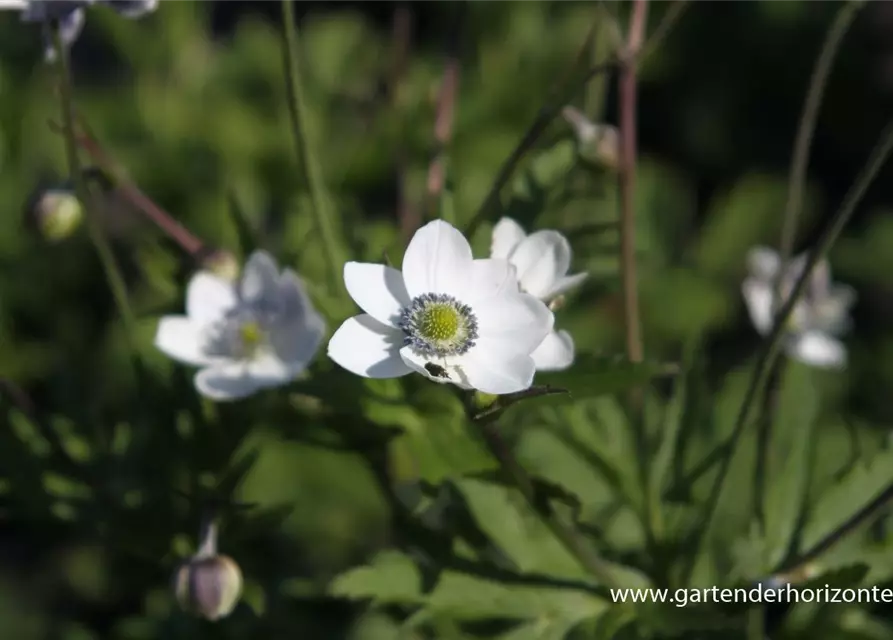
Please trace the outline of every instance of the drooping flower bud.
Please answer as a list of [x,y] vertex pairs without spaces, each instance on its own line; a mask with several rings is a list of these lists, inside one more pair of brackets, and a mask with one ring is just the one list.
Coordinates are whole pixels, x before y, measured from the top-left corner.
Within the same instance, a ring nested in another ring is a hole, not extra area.
[[32,201],[28,212],[32,223],[43,238],[52,242],[58,242],[70,236],[82,223],[84,216],[84,210],[82,204],[71,190],[63,188],[51,188],[39,192]]
[[211,621],[217,621],[229,615],[234,609],[240,599],[242,588],[242,574],[240,568],[232,558],[217,553],[216,546],[217,531],[216,523],[212,522],[206,526],[198,552],[187,562],[180,566],[174,575],[174,589],[177,600],[184,609]]
[[578,142],[578,152],[582,158],[615,171],[619,165],[619,132],[617,128],[611,125],[593,123],[579,110],[571,106],[567,106],[562,109],[562,115],[574,130],[575,136]]

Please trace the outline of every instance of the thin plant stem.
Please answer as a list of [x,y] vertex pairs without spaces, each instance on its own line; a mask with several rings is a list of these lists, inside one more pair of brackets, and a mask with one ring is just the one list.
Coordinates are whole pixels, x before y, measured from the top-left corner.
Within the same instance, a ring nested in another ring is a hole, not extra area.
[[[451,35],[438,98],[434,129],[434,136],[437,147],[435,154],[430,163],[427,176],[427,212],[433,212],[437,210],[438,201],[443,193],[447,177],[447,148],[452,138],[460,76],[459,49],[460,32],[463,20],[465,3],[461,3],[455,26]],[[446,220],[454,224],[456,220]]]
[[576,530],[558,518],[544,502],[539,500],[532,481],[501,436],[494,419],[483,419],[476,423],[488,448],[498,461],[503,471],[522,494],[526,502],[569,553],[575,557],[580,564],[604,586],[611,588],[617,586],[609,564],[587,545]]
[[[622,56],[620,71],[618,97],[620,149],[618,171],[618,180],[620,207],[620,264],[624,327],[627,358],[634,363],[641,362],[644,356],[641,332],[641,322],[639,306],[635,240],[636,216],[634,199],[637,157],[637,55],[643,43],[648,7],[647,0],[633,0],[627,37]],[[639,476],[644,492],[650,486],[649,465],[645,428],[642,412],[643,404],[643,388],[637,387],[630,390],[629,405],[639,468]],[[650,501],[645,500],[642,516],[648,536],[649,544],[653,543],[654,522],[656,517]]]
[[860,9],[864,6],[866,0],[854,0],[847,3],[839,10],[835,19],[828,31],[822,46],[811,77],[801,116],[793,150],[787,196],[779,248],[782,265],[786,265],[792,254],[797,230],[797,225],[802,208],[803,196],[808,166],[810,148],[816,127],[819,111],[835,57],[845,35]]
[[126,339],[131,352],[135,354],[134,335],[135,319],[130,305],[125,282],[110,245],[102,229],[101,223],[89,205],[92,199],[83,177],[78,155],[74,122],[73,97],[69,53],[60,35],[58,24],[53,24],[52,29],[57,56],[62,125],[68,166],[77,197],[85,208],[88,231],[103,268],[117,308],[125,327]]
[[[809,253],[805,267],[789,296],[777,314],[771,331],[764,345],[735,421],[729,439],[723,444],[719,470],[707,501],[705,524],[695,532],[697,547],[713,528],[723,487],[735,451],[744,429],[748,423],[754,400],[760,397],[776,359],[780,352],[787,322],[800,296],[806,287],[814,267],[827,253],[855,211],[873,181],[883,166],[893,148],[893,119],[881,134],[878,142],[832,220],[826,228],[813,251]],[[694,569],[696,553],[688,568],[688,578]]]
[[621,275],[624,304],[624,316],[627,356],[633,362],[640,362],[643,357],[643,351],[637,287],[635,252],[635,206],[634,202],[636,167],[637,89],[637,70],[636,55],[642,44],[647,12],[647,0],[634,0],[624,60],[621,66],[619,94],[620,164],[619,168],[620,208]]
[[[406,2],[399,2],[394,11],[392,33],[392,66],[389,82],[389,99],[399,121],[403,121],[402,114],[404,106],[403,91],[404,78],[409,64],[413,27],[411,10]],[[401,140],[396,153],[397,158],[396,185],[397,196],[396,211],[402,238],[405,244],[421,223],[421,211],[409,198],[407,183],[408,157],[405,140]]]
[[291,125],[299,161],[303,169],[311,200],[311,206],[326,258],[329,264],[329,280],[332,293],[341,289],[341,275],[344,261],[333,224],[333,213],[330,207],[320,167],[318,165],[307,136],[307,109],[302,96],[303,85],[301,78],[297,29],[292,0],[282,0],[283,35],[283,52],[289,98],[289,108]]

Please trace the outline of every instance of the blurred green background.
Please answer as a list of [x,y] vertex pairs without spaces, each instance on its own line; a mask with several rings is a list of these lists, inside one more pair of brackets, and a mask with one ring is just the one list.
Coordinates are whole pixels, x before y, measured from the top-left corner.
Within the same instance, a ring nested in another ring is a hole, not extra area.
[[[4,11],[0,19],[0,375],[22,391],[57,432],[79,471],[69,474],[40,430],[7,400],[0,438],[0,638],[396,638],[396,627],[383,616],[321,594],[330,578],[394,542],[402,532],[362,455],[331,438],[332,422],[356,416],[410,430],[456,422],[456,410],[425,383],[378,384],[369,398],[361,381],[327,388],[335,367],[320,354],[319,397],[340,399],[345,416],[325,417],[301,387],[213,409],[194,397],[189,371],[170,362],[150,344],[158,316],[182,309],[183,288],[195,264],[112,189],[105,193],[99,213],[122,263],[137,316],[147,377],[137,380],[103,273],[85,231],[53,244],[35,234],[27,219],[35,191],[65,181],[64,144],[47,122],[58,118],[51,67],[43,62],[39,29]],[[794,134],[814,60],[839,2],[693,2],[641,70],[637,212],[641,295],[646,352],[655,359],[678,360],[688,339],[700,337],[708,380],[720,380],[749,363],[758,342],[739,296],[746,250],[759,242],[777,246]],[[400,207],[423,208],[428,165],[437,149],[433,131],[437,94],[447,57],[457,51],[461,69],[448,164],[453,216],[464,225],[484,199],[499,169],[581,47],[598,2],[297,2],[309,134],[337,215],[334,223],[354,259],[400,259]],[[326,264],[314,232],[309,197],[290,133],[280,38],[280,6],[272,2],[165,2],[155,14],[136,22],[93,8],[72,53],[77,106],[107,150],[153,200],[206,242],[244,256],[252,246],[264,247],[313,283],[324,283]],[[594,275],[558,319],[585,352],[623,353],[615,232],[583,233],[582,225],[616,219],[614,192],[578,161],[570,128],[558,118],[507,188],[504,211],[526,225],[566,230],[575,249],[575,266]],[[887,168],[830,255],[835,277],[859,291],[847,371],[815,374],[828,430],[863,430],[871,447],[885,440],[893,410],[888,394],[893,381],[893,171]],[[808,248],[854,178],[893,107],[893,4],[876,1],[864,9],[842,45],[819,117],[797,250]],[[223,528],[221,550],[237,559],[246,577],[246,600],[226,622],[212,625],[177,614],[167,586],[174,567],[194,547],[200,510],[189,497],[209,485],[231,482],[235,497],[266,509]],[[605,75],[572,101],[595,120],[616,123],[614,78]],[[333,330],[353,309],[321,298]],[[604,60],[611,33],[603,21],[590,59]],[[496,210],[472,240],[481,256],[486,252]],[[653,2],[648,29],[652,32],[672,3]],[[443,456],[451,446],[428,442],[414,454]],[[434,478],[452,469],[450,460],[422,464]],[[602,7],[625,21],[625,2]]]

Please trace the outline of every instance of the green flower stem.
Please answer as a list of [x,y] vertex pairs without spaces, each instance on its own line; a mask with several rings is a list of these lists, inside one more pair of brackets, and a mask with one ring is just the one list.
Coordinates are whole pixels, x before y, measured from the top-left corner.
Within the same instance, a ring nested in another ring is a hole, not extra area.
[[[527,503],[568,552],[574,556],[580,564],[604,586],[610,588],[617,586],[609,564],[593,551],[574,528],[563,521],[552,510],[549,505],[538,497],[532,481],[525,470],[517,460],[499,432],[495,420],[498,414],[487,416],[473,422],[478,428],[488,448],[497,460],[505,474],[519,490]],[[466,408],[469,416],[474,415],[473,400],[465,396]]]
[[[713,529],[722,492],[734,453],[744,429],[748,423],[754,401],[761,396],[772,368],[780,352],[786,324],[816,265],[827,253],[851,217],[871,184],[883,166],[893,148],[893,119],[886,126],[870,156],[834,217],[809,255],[803,272],[797,281],[789,297],[776,316],[772,330],[764,345],[729,438],[721,447],[720,468],[708,498],[704,526],[698,528],[694,536],[698,549]],[[693,554],[688,570],[688,579],[694,569],[698,554]]]
[[854,0],[843,5],[839,11],[826,36],[812,74],[801,116],[792,156],[787,198],[783,219],[780,246],[781,265],[786,265],[791,256],[797,229],[797,224],[802,207],[803,194],[809,158],[809,151],[816,127],[819,110],[834,60],[844,37],[858,12],[865,4],[865,0]]
[[100,222],[90,206],[91,196],[83,177],[78,156],[76,135],[74,127],[73,94],[70,69],[69,53],[60,36],[58,25],[54,24],[52,29],[57,56],[62,123],[68,167],[75,189],[76,194],[87,212],[85,216],[89,233],[101,263],[119,313],[125,326],[126,338],[131,351],[135,353],[134,335],[135,319],[129,301],[125,282]]
[[336,234],[333,224],[333,212],[330,206],[321,171],[308,141],[307,130],[307,111],[302,94],[302,84],[299,60],[298,37],[292,0],[283,0],[282,5],[283,33],[283,52],[289,96],[289,107],[292,129],[299,161],[303,169],[311,200],[313,213],[326,257],[329,262],[329,280],[332,293],[341,289],[341,276],[345,259],[336,238]]

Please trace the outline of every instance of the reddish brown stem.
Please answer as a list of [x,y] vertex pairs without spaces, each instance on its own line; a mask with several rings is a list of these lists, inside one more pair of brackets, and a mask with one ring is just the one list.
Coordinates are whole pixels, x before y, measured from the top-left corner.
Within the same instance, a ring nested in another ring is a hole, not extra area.
[[131,181],[125,177],[124,173],[109,155],[91,135],[82,133],[74,136],[78,146],[84,150],[97,165],[113,177],[116,188],[122,197],[141,212],[153,222],[188,254],[197,259],[205,255],[206,249],[205,243],[198,238],[174,219],[170,214],[157,205]]
[[455,56],[451,56],[446,63],[438,99],[434,131],[434,136],[437,147],[437,152],[429,166],[427,181],[427,194],[430,202],[433,207],[445,186],[445,161],[446,147],[451,140],[454,120],[455,105],[458,91],[460,70],[459,61]]
[[76,138],[78,143],[96,163],[110,172],[115,177],[116,187],[122,196],[151,220],[186,252],[194,257],[204,250],[204,243],[179,223],[168,213],[157,205],[132,182],[123,177],[113,161],[103,150],[97,142],[88,136],[81,135]]
[[638,53],[642,45],[647,12],[647,0],[633,0],[632,9],[627,40],[621,63],[619,85],[619,100],[620,158],[619,177],[621,220],[621,271],[624,302],[624,315],[627,355],[632,362],[640,362],[643,357],[635,256],[635,208],[634,203],[636,160],[637,98],[637,63]]

